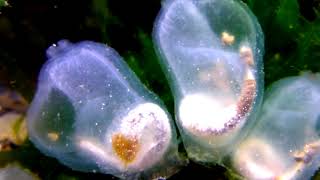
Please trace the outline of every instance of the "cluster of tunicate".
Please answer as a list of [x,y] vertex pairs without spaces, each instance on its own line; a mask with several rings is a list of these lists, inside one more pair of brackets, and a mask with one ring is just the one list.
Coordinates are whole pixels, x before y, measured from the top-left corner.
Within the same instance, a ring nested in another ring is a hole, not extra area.
[[[267,91],[262,108],[263,87],[263,64],[264,38],[260,25],[245,4],[235,0],[168,0],[163,2],[163,7],[156,19],[153,36],[156,50],[159,55],[160,63],[166,75],[174,97],[176,122],[188,157],[192,160],[206,165],[217,164],[223,165],[236,170],[247,179],[294,179],[309,178],[320,165],[320,110],[320,75],[308,73],[298,77],[291,77],[278,81]],[[144,178],[151,179],[170,176],[187,162],[179,154],[174,122],[159,98],[147,89],[114,50],[103,44],[86,41],[74,44],[64,40],[46,50],[49,58],[40,73],[37,90],[28,113],[28,128],[31,140],[43,153],[56,158],[61,162],[76,170],[111,174],[121,178],[132,179]]]

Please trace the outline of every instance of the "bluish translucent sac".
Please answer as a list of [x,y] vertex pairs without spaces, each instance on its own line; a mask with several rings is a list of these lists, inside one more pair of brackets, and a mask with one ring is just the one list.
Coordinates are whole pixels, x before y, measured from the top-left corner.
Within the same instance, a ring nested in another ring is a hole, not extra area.
[[262,59],[264,48],[264,40],[263,33],[257,20],[247,7],[241,2],[234,0],[169,0],[163,3],[163,7],[156,21],[153,35],[156,48],[160,56],[160,61],[167,76],[175,99],[176,120],[182,135],[183,141],[189,157],[196,161],[207,163],[221,163],[222,159],[230,153],[247,133],[254,122],[257,111],[261,103],[263,88],[263,64]]
[[37,91],[27,115],[29,133],[31,141],[45,154],[56,158],[64,164],[76,170],[91,172],[99,172],[109,174],[128,179],[166,177],[176,172],[184,162],[178,155],[176,134],[170,116],[158,98],[145,87],[118,54],[112,49],[106,45],[87,41],[74,44],[66,41],[61,41],[56,45],[50,47],[47,52],[49,59],[43,67],[40,73]]
[[23,168],[17,164],[10,164],[5,167],[1,167],[0,170],[0,179],[3,180],[41,180],[33,174],[27,170]]
[[306,179],[310,179],[320,166],[320,78],[320,74],[303,73],[303,75],[285,78],[276,82],[267,90],[261,112],[258,119],[258,123],[245,141],[243,141],[235,153],[233,159],[234,167],[247,179],[279,179],[283,180]]

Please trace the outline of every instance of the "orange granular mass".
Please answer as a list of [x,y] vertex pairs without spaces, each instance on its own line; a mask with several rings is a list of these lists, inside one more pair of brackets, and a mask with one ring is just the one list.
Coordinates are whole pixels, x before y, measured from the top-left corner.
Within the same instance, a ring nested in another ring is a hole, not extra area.
[[131,163],[136,157],[137,153],[139,150],[140,146],[137,139],[134,137],[126,137],[125,135],[118,133],[119,134],[114,134],[112,137],[112,145],[113,149],[119,158],[126,164]]

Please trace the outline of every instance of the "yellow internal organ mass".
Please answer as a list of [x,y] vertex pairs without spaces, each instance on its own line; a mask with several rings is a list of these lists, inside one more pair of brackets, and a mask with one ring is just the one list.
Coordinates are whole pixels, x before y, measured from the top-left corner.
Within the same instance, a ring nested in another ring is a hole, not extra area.
[[140,146],[137,139],[134,137],[127,137],[124,135],[120,133],[116,134],[115,133],[112,137],[112,146],[114,151],[124,164],[128,164],[134,161],[138,152],[140,148]]

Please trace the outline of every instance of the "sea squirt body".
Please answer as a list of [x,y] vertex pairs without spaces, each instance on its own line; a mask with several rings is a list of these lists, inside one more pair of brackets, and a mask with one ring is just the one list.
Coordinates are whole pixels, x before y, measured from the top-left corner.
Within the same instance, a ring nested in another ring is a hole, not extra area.
[[176,134],[172,126],[170,117],[160,101],[154,94],[147,90],[118,54],[111,48],[103,44],[87,41],[73,44],[67,41],[61,41],[56,45],[50,47],[47,51],[49,59],[43,67],[40,73],[37,91],[27,115],[29,132],[31,141],[45,154],[56,158],[64,164],[76,170],[91,172],[98,172],[115,175],[121,178],[134,179],[139,177],[152,178],[156,176],[168,176],[175,172],[182,163],[178,157]]
[[186,149],[189,157],[194,160],[203,163],[221,163],[223,158],[227,156],[232,152],[247,133],[254,123],[256,113],[261,103],[263,88],[263,35],[261,28],[255,17],[243,3],[235,0],[167,0],[164,4],[155,24],[153,37],[156,47],[160,57],[160,61],[167,76],[175,99],[176,120]]
[[319,108],[320,104],[320,74],[305,73],[299,76],[283,78],[271,85],[266,92],[261,112],[259,115],[257,124],[235,152],[233,156],[234,167],[247,179],[310,179],[320,166],[320,112]]

